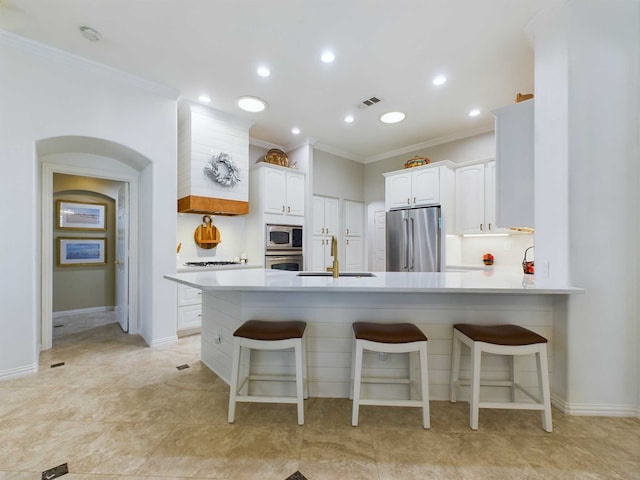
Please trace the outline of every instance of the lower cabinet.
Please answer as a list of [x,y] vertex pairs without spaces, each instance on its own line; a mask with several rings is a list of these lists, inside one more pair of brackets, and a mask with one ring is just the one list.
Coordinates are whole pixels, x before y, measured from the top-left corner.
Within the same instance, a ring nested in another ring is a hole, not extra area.
[[177,328],[178,332],[183,332],[189,330],[201,328],[202,294],[201,290],[183,285],[178,283],[177,290]]

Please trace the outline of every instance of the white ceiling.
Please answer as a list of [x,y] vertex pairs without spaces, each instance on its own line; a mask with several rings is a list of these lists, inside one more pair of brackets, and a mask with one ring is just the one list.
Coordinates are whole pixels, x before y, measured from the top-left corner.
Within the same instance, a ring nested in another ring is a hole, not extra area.
[[[254,121],[250,137],[281,146],[293,145],[306,138],[316,139],[318,148],[366,163],[396,153],[409,146],[427,144],[493,129],[491,110],[513,102],[516,92],[533,93],[533,51],[525,33],[525,27],[540,9],[559,0],[0,0],[0,28],[180,90],[182,98],[195,101],[202,92],[212,97],[210,106]],[[236,97],[247,94],[266,99],[270,107],[263,113],[244,113],[235,106]],[[402,123],[387,125],[378,121],[382,112],[401,110],[408,116]],[[89,42],[78,32],[81,25],[91,26],[103,35],[99,42]],[[319,57],[324,48],[334,49],[337,59],[331,64],[322,63]],[[441,72],[450,80],[442,87],[434,87],[430,80]],[[383,101],[362,110],[357,104],[374,95]],[[273,73],[267,79],[257,76],[256,67],[266,63]],[[481,115],[471,119],[467,114],[473,108],[481,109]],[[355,116],[355,122],[347,125],[342,120],[347,113]],[[290,132],[295,125],[302,130],[297,137]]]

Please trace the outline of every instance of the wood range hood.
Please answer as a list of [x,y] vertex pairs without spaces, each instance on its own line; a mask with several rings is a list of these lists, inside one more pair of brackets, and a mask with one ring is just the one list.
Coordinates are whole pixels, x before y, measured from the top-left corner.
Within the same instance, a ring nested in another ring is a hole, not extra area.
[[219,198],[204,197],[192,195],[178,199],[177,207],[178,213],[186,213],[209,214],[230,216],[239,215],[245,215],[249,213],[249,202]]
[[[230,216],[249,214],[249,129],[253,123],[225,112],[191,102],[185,101],[180,104],[178,112],[178,162],[177,209],[178,213],[210,214]],[[231,185],[223,185],[205,173],[206,169],[210,171],[212,163],[223,154],[232,162],[240,180]]]

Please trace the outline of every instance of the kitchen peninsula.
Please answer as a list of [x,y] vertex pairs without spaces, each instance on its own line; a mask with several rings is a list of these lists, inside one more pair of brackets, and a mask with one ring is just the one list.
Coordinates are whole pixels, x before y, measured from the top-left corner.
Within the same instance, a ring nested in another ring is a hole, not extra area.
[[[202,362],[229,384],[231,366],[232,334],[239,325],[250,319],[281,320],[303,320],[307,322],[307,352],[310,395],[322,397],[349,397],[352,338],[351,323],[355,321],[411,322],[419,326],[429,338],[428,353],[430,395],[432,400],[446,400],[448,396],[452,327],[453,323],[513,323],[532,329],[548,338],[551,346],[549,356],[553,356],[553,322],[565,312],[567,295],[582,292],[579,288],[557,285],[536,286],[533,276],[480,270],[464,272],[430,273],[375,272],[370,276],[300,276],[298,272],[253,269],[173,274],[164,278],[203,290],[202,323]],[[263,373],[293,365],[293,354],[286,352],[255,352],[251,364]],[[390,376],[398,376],[406,366],[406,358],[394,355],[382,356],[371,354],[365,360],[367,367]],[[523,385],[536,386],[535,360],[527,358],[519,364]],[[488,359],[491,374],[498,378],[509,371],[505,358]],[[398,395],[390,387],[386,387],[389,395]],[[463,372],[468,363],[468,356],[463,362]]]

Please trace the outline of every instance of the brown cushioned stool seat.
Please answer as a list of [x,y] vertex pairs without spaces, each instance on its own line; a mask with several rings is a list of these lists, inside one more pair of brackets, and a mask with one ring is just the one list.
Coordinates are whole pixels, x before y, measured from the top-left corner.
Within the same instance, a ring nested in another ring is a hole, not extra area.
[[548,343],[546,338],[532,331],[520,326],[508,324],[504,325],[491,325],[455,324],[453,329],[456,329],[474,341],[483,342],[498,345],[508,345],[512,346],[529,345],[539,343]]
[[[356,322],[352,324],[354,335],[354,343],[352,363],[352,396],[353,402],[352,425],[357,427],[359,420],[359,405],[405,406],[422,408],[424,429],[430,427],[428,380],[427,363],[427,338],[421,330],[413,324],[407,323],[384,323]],[[362,377],[364,350],[383,353],[409,353],[409,375],[405,378]],[[362,383],[402,384],[409,385],[409,399],[383,399],[361,398],[361,387]],[[419,357],[420,377],[416,378],[417,367],[414,361],[415,353]]]
[[[304,425],[304,398],[308,397],[306,365],[306,351],[304,337],[306,323],[302,321],[282,321],[248,320],[235,330],[233,337],[232,369],[230,387],[228,419],[229,423],[233,423],[235,419],[235,407],[237,402],[286,403],[297,403],[298,425]],[[293,349],[295,364],[295,375],[259,375],[250,373],[251,350],[286,350]],[[295,382],[296,390],[295,396],[284,396],[281,391],[282,387],[272,383],[262,389],[274,395],[264,395],[250,394],[250,385],[251,381],[268,382]],[[246,355],[243,362],[243,351]]]
[[[546,338],[526,328],[513,324],[493,325],[455,324],[453,330],[452,361],[450,387],[450,402],[456,402],[456,388],[460,385],[470,385],[470,428],[478,430],[479,408],[492,408],[541,410],[543,429],[548,432],[552,431],[550,392],[548,375],[547,342]],[[535,354],[538,378],[539,397],[537,398],[516,382],[515,356]],[[506,381],[480,381],[482,353],[510,356],[510,379]],[[480,385],[511,388],[511,402],[489,401],[480,401]],[[459,381],[461,347],[463,343],[471,350],[470,381]],[[516,389],[530,397],[533,401],[516,401]]]
[[388,324],[384,324],[364,322],[356,322],[352,324],[354,333],[356,339],[361,339],[375,342],[395,344],[398,343],[405,343],[423,341],[427,342],[427,338],[420,329],[413,324],[408,323]]
[[234,332],[233,336],[257,340],[269,341],[282,340],[293,338],[302,338],[306,327],[306,323],[302,321],[273,321],[249,320],[244,323]]

